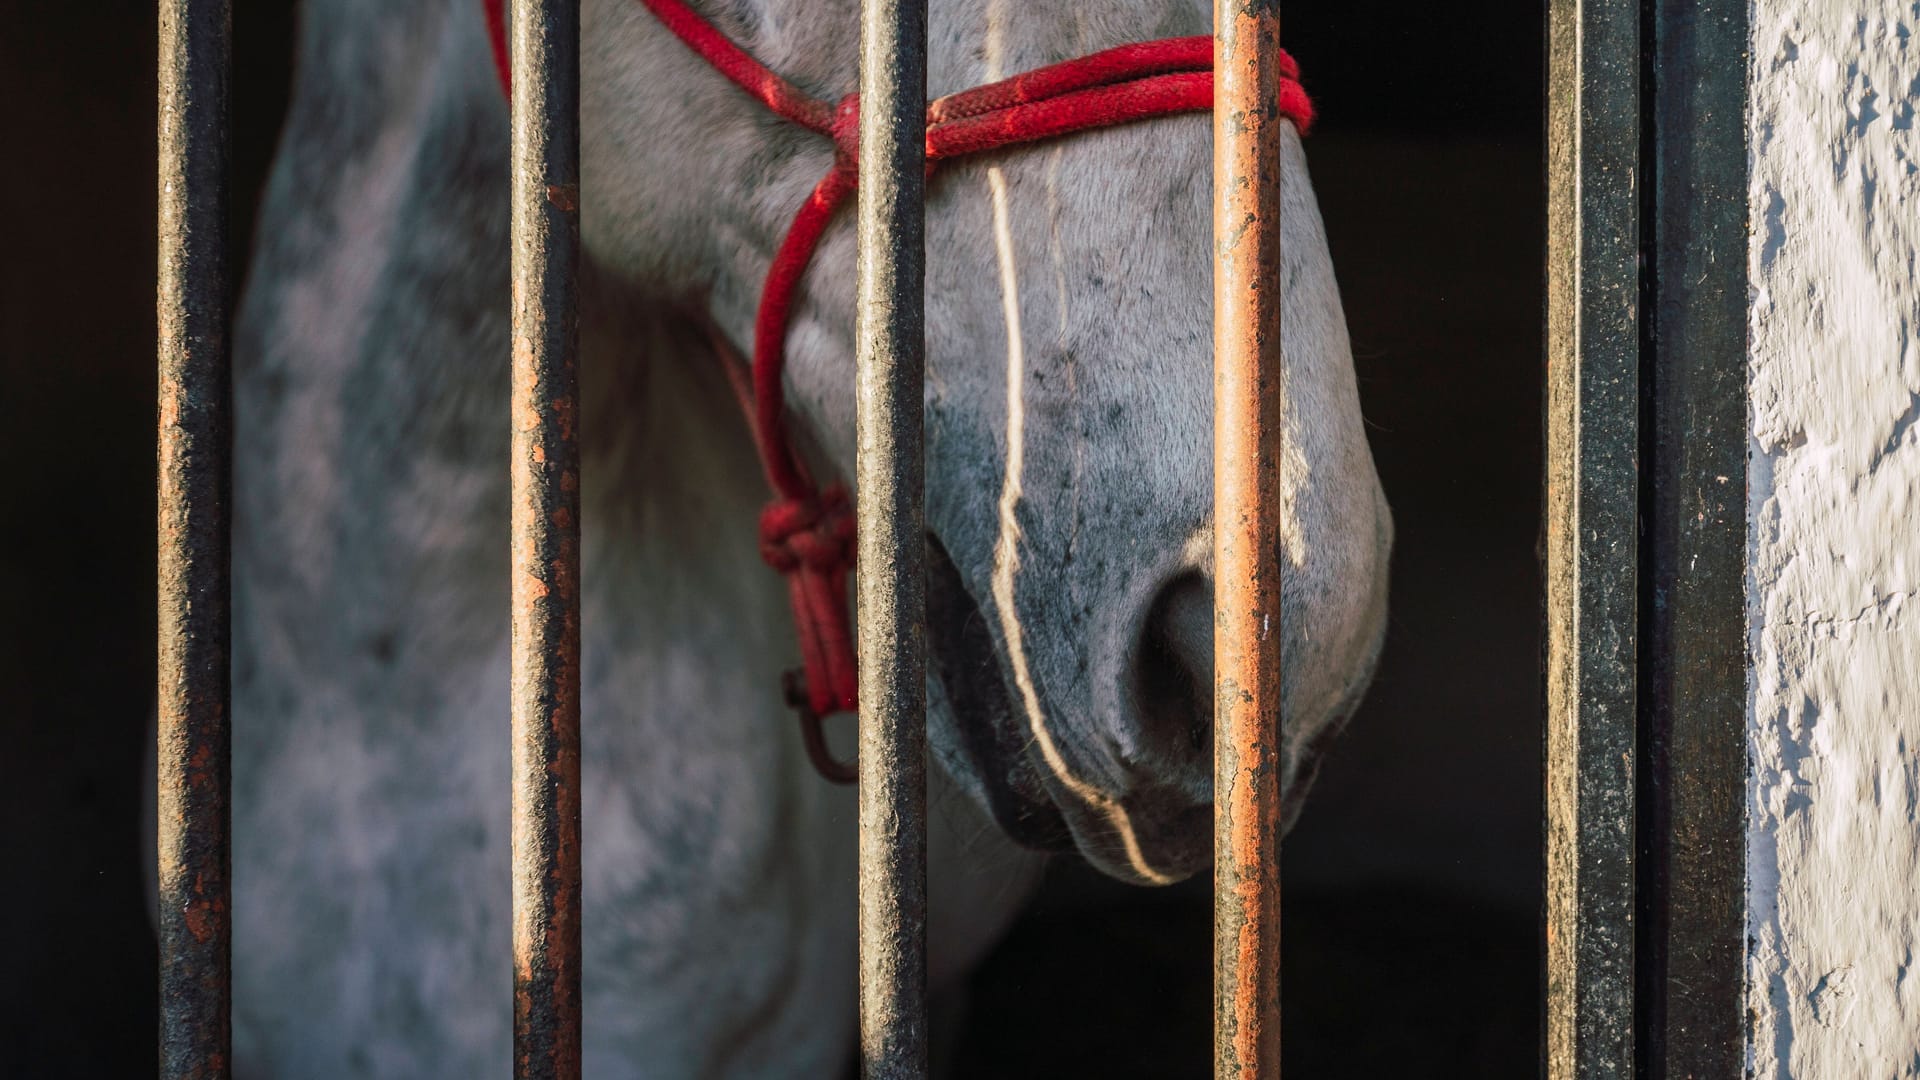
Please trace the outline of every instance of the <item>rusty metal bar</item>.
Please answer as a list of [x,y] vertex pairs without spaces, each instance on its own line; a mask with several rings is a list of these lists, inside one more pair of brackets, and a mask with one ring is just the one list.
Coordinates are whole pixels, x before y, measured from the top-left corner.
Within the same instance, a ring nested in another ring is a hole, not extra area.
[[856,357],[859,728],[858,754],[860,1015],[863,1074],[870,1078],[924,1077],[928,1067],[926,1004],[925,653],[925,568],[923,417],[924,330],[923,326],[926,61],[926,0],[865,0],[862,10]]
[[513,802],[511,834],[514,977],[514,1075],[520,1079],[578,1078],[581,1071],[580,512],[577,345],[577,275],[579,260],[579,0],[515,0],[510,4],[512,328],[511,555],[512,568],[511,701]]
[[1596,1080],[1635,1076],[1635,811],[1640,313],[1641,3],[1637,0],[1551,0],[1548,6],[1547,219],[1546,676],[1546,1076],[1551,1080]]
[[231,419],[228,270],[230,10],[227,0],[162,0],[159,5],[158,176],[158,489],[157,814],[161,1023],[160,1074],[168,1078],[220,1078],[230,1075],[230,593]]
[[1278,0],[1216,0],[1214,139],[1215,469],[1215,1076],[1268,1080],[1280,1074],[1280,846],[1282,831],[1280,473],[1284,383],[1281,344],[1281,140]]

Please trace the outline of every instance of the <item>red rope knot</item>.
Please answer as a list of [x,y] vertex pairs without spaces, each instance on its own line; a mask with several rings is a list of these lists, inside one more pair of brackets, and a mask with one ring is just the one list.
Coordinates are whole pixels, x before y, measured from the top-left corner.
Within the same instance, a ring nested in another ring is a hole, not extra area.
[[853,565],[856,531],[850,500],[844,487],[836,485],[825,490],[773,502],[763,510],[760,520],[760,548],[763,559],[780,574],[791,575],[803,569],[824,573],[844,572]]
[[852,766],[833,759],[826,746],[821,719],[837,712],[857,712],[857,666],[853,651],[849,609],[846,597],[848,575],[856,562],[856,522],[846,488],[837,484],[819,491],[809,489],[769,504],[760,515],[760,534],[762,558],[786,579],[803,658],[803,670],[787,675],[785,696],[798,712],[806,750],[816,769],[830,780],[848,784],[856,775]]

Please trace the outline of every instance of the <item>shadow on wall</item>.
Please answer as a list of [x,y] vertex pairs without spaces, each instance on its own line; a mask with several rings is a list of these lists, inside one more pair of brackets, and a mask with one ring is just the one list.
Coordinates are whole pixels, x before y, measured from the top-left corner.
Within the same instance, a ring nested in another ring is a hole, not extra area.
[[[1539,821],[1538,580],[1540,213],[1538,5],[1504,1],[1474,14],[1399,0],[1288,0],[1287,34],[1323,116],[1309,151],[1346,300],[1374,452],[1399,526],[1388,646],[1374,691],[1327,767],[1286,856],[1287,1050],[1290,1077],[1529,1076],[1535,1067]],[[142,905],[139,803],[152,678],[153,5],[109,0],[83,5],[0,5],[0,93],[11,104],[0,190],[9,249],[0,284],[0,437],[13,516],[0,548],[0,864],[9,876],[0,903],[12,976],[0,982],[0,1076],[151,1075],[155,1003],[154,950]],[[961,1052],[962,1076],[1206,1076],[1209,902],[1204,881],[1161,891],[1122,888],[1062,860],[1040,902],[979,973]],[[236,4],[236,207],[250,213],[285,99],[291,4]]]

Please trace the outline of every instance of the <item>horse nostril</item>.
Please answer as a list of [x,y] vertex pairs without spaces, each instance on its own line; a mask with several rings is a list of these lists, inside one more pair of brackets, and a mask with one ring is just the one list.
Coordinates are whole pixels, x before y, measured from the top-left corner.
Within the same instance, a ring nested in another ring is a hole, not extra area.
[[1210,706],[1213,671],[1213,595],[1210,583],[1196,571],[1179,576],[1163,587],[1150,606],[1144,625],[1135,671],[1137,701],[1146,744],[1180,752],[1174,740],[1184,736],[1187,749],[1200,752],[1211,746],[1213,710]]

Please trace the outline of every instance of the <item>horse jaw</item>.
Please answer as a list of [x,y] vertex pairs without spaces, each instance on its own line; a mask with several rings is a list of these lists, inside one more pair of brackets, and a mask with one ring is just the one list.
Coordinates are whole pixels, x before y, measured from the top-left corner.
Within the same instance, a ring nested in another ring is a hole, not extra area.
[[[1172,882],[1204,866],[1211,855],[1211,393],[1210,138],[1205,116],[1165,118],[943,167],[928,189],[927,518],[932,551],[930,730],[934,755],[1015,840],[1046,849],[1070,843],[1109,874],[1146,883]],[[737,344],[749,341],[760,280],[791,215],[832,161],[826,141],[771,119],[662,32],[632,0],[600,0],[588,6],[584,226],[595,257],[645,290],[700,293],[712,316]],[[1391,523],[1363,434],[1343,315],[1301,145],[1289,132],[1285,147],[1283,346],[1288,370],[1283,488],[1285,757],[1290,821],[1322,751],[1366,686],[1383,631]],[[1204,7],[1182,0],[1143,0],[1087,13],[1080,4],[950,0],[930,11],[930,91],[936,95],[1121,42],[1207,30]],[[853,473],[853,234],[843,216],[820,247],[799,299],[788,346],[790,400],[833,472]],[[854,88],[857,21],[854,0],[767,0],[757,5],[702,5],[735,40],[811,93],[831,100]]]

